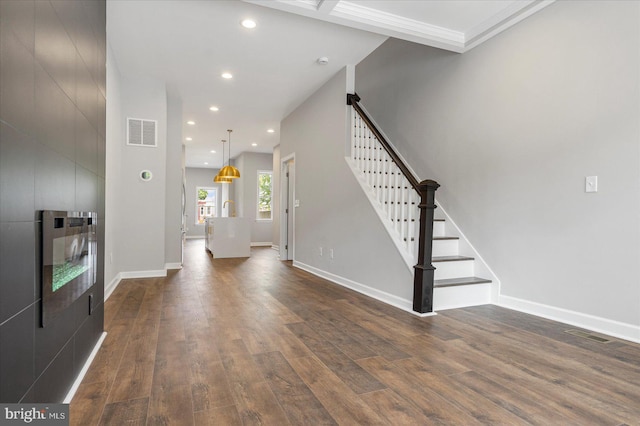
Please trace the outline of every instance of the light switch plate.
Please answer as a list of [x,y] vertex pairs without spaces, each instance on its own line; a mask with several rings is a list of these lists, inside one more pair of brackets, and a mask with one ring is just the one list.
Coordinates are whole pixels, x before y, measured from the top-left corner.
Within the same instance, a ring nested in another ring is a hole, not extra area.
[[596,176],[587,176],[585,179],[585,192],[589,193],[592,192],[597,192],[598,188],[598,177]]
[[300,205],[300,200],[298,199],[296,199],[294,203],[295,208],[296,207],[299,207]]

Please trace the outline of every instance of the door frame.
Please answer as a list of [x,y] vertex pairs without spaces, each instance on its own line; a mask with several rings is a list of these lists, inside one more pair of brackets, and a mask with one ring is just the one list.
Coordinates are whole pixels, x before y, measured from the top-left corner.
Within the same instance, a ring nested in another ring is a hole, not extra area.
[[[295,200],[295,152],[281,159],[280,172],[280,235],[279,254],[280,260],[294,260],[295,254],[295,209],[294,205],[289,206],[289,200]],[[287,207],[291,216],[291,221],[288,221],[287,212]],[[288,186],[286,172],[290,173],[289,185]],[[289,240],[288,235],[292,235]]]

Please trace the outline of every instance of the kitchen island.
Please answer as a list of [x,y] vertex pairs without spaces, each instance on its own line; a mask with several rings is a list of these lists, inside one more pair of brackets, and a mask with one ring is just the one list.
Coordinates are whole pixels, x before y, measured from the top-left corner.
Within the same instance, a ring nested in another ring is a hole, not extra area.
[[250,237],[251,225],[251,219],[239,217],[223,217],[221,218],[207,218],[205,222],[205,247],[211,253],[214,258],[250,257],[250,247],[251,241]]

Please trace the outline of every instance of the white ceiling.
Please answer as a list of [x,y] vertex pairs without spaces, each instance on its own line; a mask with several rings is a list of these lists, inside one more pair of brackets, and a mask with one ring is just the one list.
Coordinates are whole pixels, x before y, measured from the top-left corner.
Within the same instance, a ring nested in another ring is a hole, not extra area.
[[[366,0],[349,2],[332,0],[254,1],[107,0],[107,36],[122,76],[142,77],[165,82],[168,92],[183,99],[183,138],[192,137],[193,141],[186,141],[186,167],[222,167],[221,139],[227,139],[227,129],[233,129],[231,158],[244,151],[269,152],[279,143],[279,122],[345,65],[358,63],[390,36],[459,52],[465,51],[550,3],[550,1],[501,0],[439,1]],[[252,17],[258,24],[252,31],[242,27],[239,21]],[[329,57],[329,65],[320,65],[315,61],[322,56]],[[220,76],[226,70],[235,77],[227,81]],[[217,113],[209,110],[212,104],[221,108]],[[196,126],[186,125],[187,120],[195,120]],[[271,127],[276,133],[266,133]]]

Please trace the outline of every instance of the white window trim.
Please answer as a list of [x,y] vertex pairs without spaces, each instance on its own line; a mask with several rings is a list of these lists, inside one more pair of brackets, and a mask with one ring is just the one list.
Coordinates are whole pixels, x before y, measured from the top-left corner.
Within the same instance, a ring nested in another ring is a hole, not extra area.
[[[273,170],[258,170],[256,176],[256,222],[273,222]],[[260,205],[260,197],[259,182],[259,178],[260,174],[271,174],[271,192],[272,196],[271,203],[271,218],[267,219],[262,219],[259,217],[260,213],[259,209]]]
[[215,192],[213,211],[213,217],[218,217],[218,188],[214,186],[196,186],[195,193],[195,212],[194,225],[199,226],[203,226],[205,225],[198,222],[200,207],[198,203],[199,202],[198,195],[199,190],[203,189],[208,191],[213,189]]

